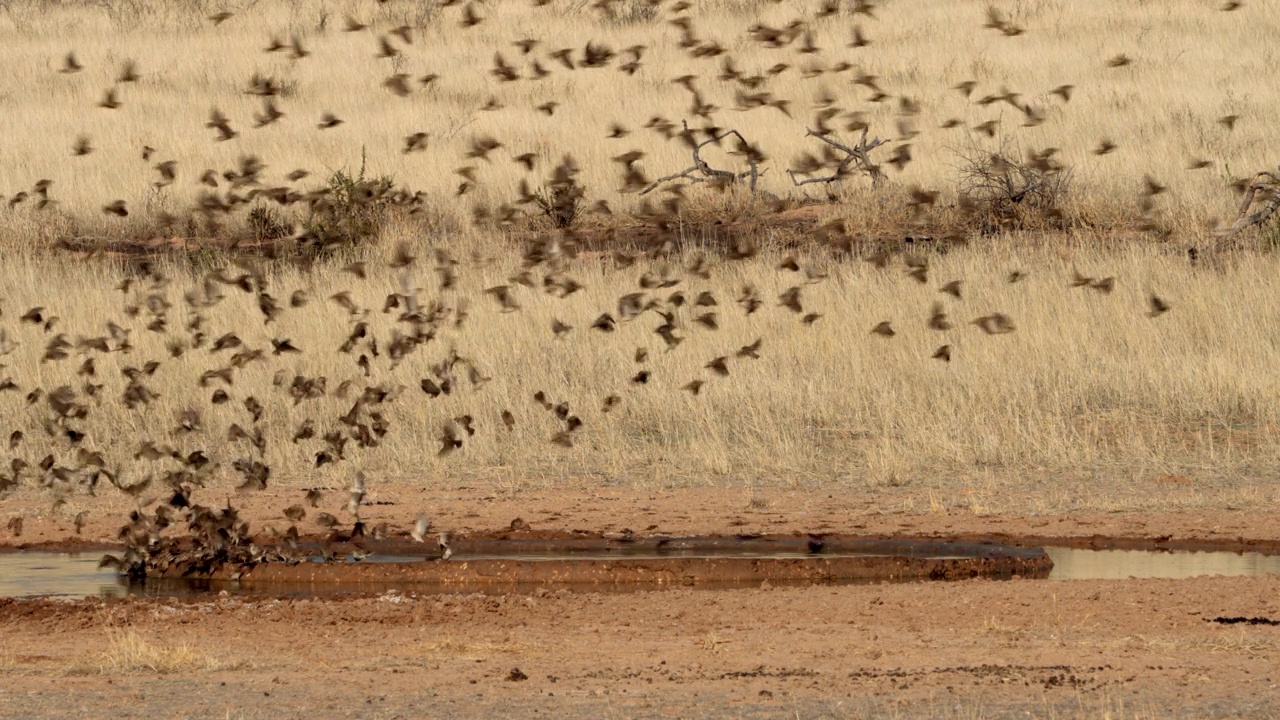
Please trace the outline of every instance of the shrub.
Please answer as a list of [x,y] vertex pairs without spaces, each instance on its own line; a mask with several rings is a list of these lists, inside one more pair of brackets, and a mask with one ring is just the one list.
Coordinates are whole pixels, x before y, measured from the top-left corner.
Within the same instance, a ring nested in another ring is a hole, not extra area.
[[1066,224],[1062,208],[1070,187],[1071,170],[1055,159],[1056,149],[1022,152],[1008,149],[1004,141],[995,152],[973,147],[961,152],[960,176],[958,190],[961,206],[981,220],[984,231],[990,232],[1000,229],[1022,229],[1063,228]]
[[338,246],[353,246],[377,236],[395,199],[394,195],[395,183],[393,177],[385,175],[375,178],[366,177],[366,153],[362,146],[361,161],[358,173],[354,174],[342,169],[332,172],[326,183],[327,194],[312,205],[305,226],[305,232],[320,246],[331,248]]

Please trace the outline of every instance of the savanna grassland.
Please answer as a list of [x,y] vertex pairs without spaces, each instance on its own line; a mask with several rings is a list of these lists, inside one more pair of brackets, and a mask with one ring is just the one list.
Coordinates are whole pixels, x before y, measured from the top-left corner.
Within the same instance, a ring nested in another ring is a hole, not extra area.
[[[693,486],[842,488],[914,510],[1013,513],[1272,506],[1279,467],[1277,347],[1265,323],[1278,312],[1274,223],[1225,236],[1249,179],[1276,163],[1278,89],[1268,81],[1280,18],[1250,3],[1228,12],[1206,2],[830,3],[808,2],[413,2],[97,3],[12,1],[0,9],[7,81],[0,97],[0,235],[5,253],[3,311],[10,492],[50,494],[68,508],[91,508],[86,489],[117,484],[141,500],[186,483],[347,488],[358,470],[374,481],[546,488]],[[653,184],[690,166],[695,144],[709,172]],[[859,160],[823,140],[868,148]]]
[[[769,1],[765,0],[232,0],[0,0],[0,548],[127,546],[114,565],[123,572],[252,570],[314,540],[353,561],[379,537],[449,560],[450,538],[847,534],[977,538],[1036,544],[1276,548],[1280,470],[1277,220],[1280,88],[1275,81],[1280,14],[1260,0]],[[1275,717],[1277,577],[983,581],[607,593],[541,587],[525,594],[395,591],[366,596],[0,599],[0,716],[9,717],[725,717],[765,718]]]

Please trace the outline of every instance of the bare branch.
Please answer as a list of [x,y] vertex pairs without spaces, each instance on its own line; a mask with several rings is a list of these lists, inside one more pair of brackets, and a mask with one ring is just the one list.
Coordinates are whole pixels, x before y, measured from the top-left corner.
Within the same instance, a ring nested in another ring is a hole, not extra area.
[[[695,145],[692,150],[694,165],[682,171],[657,179],[638,192],[639,195],[644,195],[652,191],[664,183],[680,179],[684,179],[694,182],[713,182],[730,184],[749,178],[749,187],[752,192],[756,190],[758,179],[764,176],[765,171],[760,170],[751,152],[747,153],[748,170],[737,173],[730,171],[715,169],[701,157],[700,151],[705,146],[713,143],[718,144],[728,137],[736,137],[743,147],[749,147],[749,143],[737,130],[729,129]],[[689,130],[686,121],[684,129]]]
[[885,177],[879,166],[871,163],[868,152],[889,142],[877,137],[867,142],[867,128],[863,128],[861,137],[857,145],[852,147],[834,140],[822,133],[807,128],[806,137],[812,136],[846,154],[845,158],[838,164],[831,175],[827,176],[797,179],[799,173],[788,169],[788,173],[796,187],[814,183],[830,183],[840,181],[852,174],[850,165],[868,174],[871,178],[874,186],[879,184]]
[[[1228,240],[1246,228],[1266,223],[1280,208],[1280,174],[1264,171],[1258,173],[1247,188],[1237,219],[1231,227],[1219,233],[1224,240]],[[1259,209],[1250,214],[1249,211],[1254,204],[1259,199]]]

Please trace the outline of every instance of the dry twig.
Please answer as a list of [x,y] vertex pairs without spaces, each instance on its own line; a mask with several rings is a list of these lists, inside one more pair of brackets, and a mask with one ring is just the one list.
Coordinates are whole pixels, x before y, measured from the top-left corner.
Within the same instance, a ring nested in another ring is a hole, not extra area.
[[[1247,187],[1237,220],[1228,228],[1220,233],[1223,239],[1229,239],[1248,227],[1265,224],[1280,208],[1280,174],[1267,171],[1258,173]],[[1260,208],[1250,214],[1249,211],[1256,201]]]
[[[664,183],[682,178],[694,182],[711,182],[723,185],[733,184],[745,178],[749,178],[749,189],[755,193],[758,180],[766,171],[758,168],[758,153],[737,130],[728,129],[697,144],[692,148],[693,165],[680,172],[659,178],[642,189],[638,194],[644,195],[652,191]],[[701,149],[710,143],[718,144],[730,136],[736,137],[740,144],[739,148],[747,156],[748,170],[738,173],[712,168],[700,155]],[[684,126],[687,133],[687,121]]]
[[863,128],[861,137],[857,145],[852,147],[833,140],[825,134],[806,127],[806,137],[814,136],[832,148],[845,153],[845,157],[837,164],[833,173],[826,176],[797,179],[797,175],[807,174],[815,169],[811,167],[798,170],[787,170],[795,186],[801,186],[813,183],[830,183],[842,180],[850,175],[853,169],[861,170],[871,177],[874,186],[878,186],[885,177],[879,166],[871,162],[868,153],[872,150],[889,142],[877,137],[868,142],[867,137],[867,128]]

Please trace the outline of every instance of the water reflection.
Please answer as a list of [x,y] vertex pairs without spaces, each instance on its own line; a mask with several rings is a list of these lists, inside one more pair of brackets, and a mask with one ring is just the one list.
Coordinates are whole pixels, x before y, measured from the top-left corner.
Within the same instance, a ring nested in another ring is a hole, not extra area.
[[[295,596],[323,596],[352,590],[368,592],[371,587],[348,588],[344,586],[297,584],[255,588],[232,582],[215,583],[183,580],[148,581],[146,585],[129,587],[123,584],[112,569],[97,569],[102,553],[63,553],[23,551],[0,554],[0,597],[26,598],[43,597],[72,599],[87,597],[120,597],[131,594],[155,597],[194,596],[221,592],[279,594]],[[1154,578],[1179,579],[1210,575],[1237,576],[1280,575],[1280,555],[1224,552],[1169,552],[1126,550],[1098,550],[1046,547],[1045,551],[1054,562],[1050,580]],[[421,557],[388,554],[370,556],[365,562],[421,562]],[[509,559],[530,561],[567,559],[564,554],[548,555],[533,552],[514,555]],[[781,552],[760,552],[759,557],[804,557],[803,553]],[[432,590],[390,581],[386,585],[405,591]],[[589,553],[574,553],[570,559],[618,559],[617,554],[591,558]],[[754,587],[753,583],[722,583],[703,587]],[[653,588],[646,585],[619,586],[621,592]],[[596,585],[584,589],[600,591],[606,588]],[[455,588],[448,592],[467,592],[466,588]]]
[[1045,551],[1055,563],[1050,575],[1051,580],[1082,579],[1113,579],[1144,578],[1181,579],[1199,576],[1219,575],[1224,576],[1255,576],[1267,574],[1280,574],[1280,556],[1255,553],[1207,552],[1169,552],[1130,550],[1095,550],[1047,547]]
[[0,597],[31,597],[80,598],[88,596],[119,597],[126,594],[126,588],[119,582],[114,570],[97,568],[103,553],[58,553],[24,552],[0,553]]

